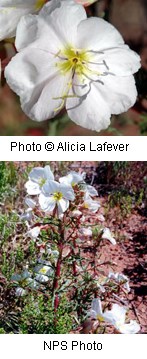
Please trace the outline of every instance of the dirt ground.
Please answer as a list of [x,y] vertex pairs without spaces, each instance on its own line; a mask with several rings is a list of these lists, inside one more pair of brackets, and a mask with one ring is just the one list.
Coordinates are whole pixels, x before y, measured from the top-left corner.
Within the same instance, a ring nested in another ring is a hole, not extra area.
[[[109,227],[116,239],[117,244],[114,246],[106,242],[103,248],[100,263],[106,262],[108,257],[114,265],[112,270],[112,266],[107,264],[101,265],[101,269],[107,274],[111,271],[122,273],[128,276],[130,280],[131,293],[127,297],[127,304],[130,310],[129,317],[138,321],[141,327],[141,333],[147,333],[147,258],[147,209],[143,206],[142,210],[132,209],[125,219],[118,214],[118,207],[112,208],[109,211],[105,217],[105,212],[108,205],[108,194],[112,185],[105,184],[99,180],[102,183],[97,184],[99,173],[96,168],[96,162],[91,163],[87,162],[85,163],[73,164],[73,168],[74,168],[80,165],[82,170],[86,171],[89,179],[97,189],[99,193],[99,202],[102,204],[98,214],[103,214],[106,219],[103,223],[103,225]],[[135,165],[140,167],[141,173],[136,179],[136,184],[142,181],[143,171],[145,176],[147,169],[142,162],[142,164]],[[131,185],[131,179],[135,185],[135,180],[133,181],[135,169],[132,161],[132,170],[130,176],[130,187]],[[90,253],[88,249],[84,256],[90,257]],[[122,179],[120,181],[121,184]]]

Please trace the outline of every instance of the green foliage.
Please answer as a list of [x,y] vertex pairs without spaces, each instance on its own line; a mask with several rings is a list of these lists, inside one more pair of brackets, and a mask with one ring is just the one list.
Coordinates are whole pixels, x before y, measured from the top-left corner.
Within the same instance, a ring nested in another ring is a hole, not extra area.
[[18,265],[22,265],[22,263],[24,259],[24,252],[20,245],[16,246],[16,247],[15,251],[13,247],[11,249],[12,243],[11,237],[13,239],[15,235],[17,230],[18,216],[14,213],[10,212],[12,213],[6,214],[1,214],[0,217],[0,244],[1,248],[0,265],[1,273],[8,279],[10,279],[15,270],[16,266]]
[[14,187],[16,185],[17,181],[17,172],[15,166],[13,162],[8,162],[8,163],[0,161],[0,198],[3,198],[4,196],[4,194],[6,191],[8,196],[8,193],[12,193],[12,187]]
[[6,214],[1,214],[0,217],[0,237],[1,245],[6,242],[11,235],[13,235],[13,234],[15,230],[18,219],[18,215],[14,213],[10,212],[12,213]]
[[108,206],[107,211],[109,211],[109,207],[112,208],[116,207],[117,206],[120,210],[122,216],[124,217],[131,213],[131,211],[133,203],[133,197],[124,190],[114,190],[108,197]]
[[45,334],[67,334],[71,330],[72,326],[72,318],[70,313],[68,301],[65,297],[61,298],[60,303],[55,316],[54,317],[54,312],[51,298],[47,298],[41,294],[37,295],[33,294],[34,295],[30,294],[25,301],[24,307],[22,310],[20,320],[20,332],[24,334],[28,333]]

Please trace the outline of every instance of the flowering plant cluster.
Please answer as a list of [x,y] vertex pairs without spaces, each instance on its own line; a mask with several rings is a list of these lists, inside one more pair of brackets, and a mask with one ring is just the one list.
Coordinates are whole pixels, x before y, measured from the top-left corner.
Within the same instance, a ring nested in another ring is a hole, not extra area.
[[0,40],[16,36],[15,47],[17,53],[7,65],[4,72],[6,80],[10,87],[20,98],[22,109],[30,119],[39,122],[53,118],[65,108],[70,119],[80,126],[93,130],[99,131],[108,127],[110,123],[111,114],[116,115],[126,111],[135,103],[137,95],[133,74],[140,68],[140,57],[127,46],[119,32],[110,24],[101,18],[88,17],[84,6],[92,4],[95,0],[53,0],[49,1],[43,0],[0,0]]
[[[18,297],[26,297],[29,291],[38,291],[48,295],[52,300],[52,304],[54,312],[54,325],[56,324],[57,318],[56,314],[63,294],[73,303],[74,318],[76,322],[82,329],[86,333],[99,333],[106,332],[109,327],[115,332],[122,333],[137,333],[140,329],[139,324],[134,320],[130,320],[126,319],[127,307],[127,295],[130,291],[129,281],[128,277],[121,273],[110,272],[106,275],[101,269],[101,252],[106,239],[113,246],[118,244],[108,228],[103,226],[104,219],[103,215],[99,213],[100,205],[98,198],[98,192],[94,187],[86,183],[86,174],[72,171],[65,176],[56,179],[49,165],[43,168],[39,167],[35,167],[30,171],[28,180],[25,184],[25,189],[27,193],[25,200],[26,211],[20,215],[20,219],[25,222],[27,229],[25,236],[29,242],[31,239],[38,250],[38,257],[31,268],[27,262],[22,272],[14,274],[11,279],[15,287],[15,295]],[[90,251],[91,256],[85,257],[86,251]],[[109,258],[105,261],[109,264]],[[119,304],[117,302],[126,304],[125,305]]]

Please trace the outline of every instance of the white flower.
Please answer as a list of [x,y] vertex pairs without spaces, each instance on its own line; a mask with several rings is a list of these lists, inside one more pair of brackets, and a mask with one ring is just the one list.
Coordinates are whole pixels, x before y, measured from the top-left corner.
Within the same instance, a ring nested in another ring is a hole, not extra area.
[[31,278],[31,274],[28,270],[24,270],[21,274],[16,274],[12,275],[11,280],[13,281],[17,281],[19,283],[20,281],[20,283],[24,282],[22,283],[26,284],[26,280],[29,278]]
[[36,205],[36,200],[35,202],[32,198],[26,197],[25,199],[25,203],[29,208],[30,209],[34,210],[32,209],[34,209]]
[[36,240],[38,237],[40,233],[40,229],[41,230],[39,226],[37,226],[33,228],[28,231],[27,234],[32,240]]
[[90,313],[91,317],[100,321],[101,322],[105,321],[106,322],[114,326],[117,330],[118,331],[123,334],[133,334],[137,333],[140,329],[140,328],[139,324],[135,321],[131,319],[129,323],[125,323],[125,320],[127,309],[118,305],[119,304],[113,304],[112,308],[111,310],[107,310],[104,312],[102,311],[102,307],[100,299],[96,298],[92,300],[92,305]]
[[26,221],[31,221],[33,213],[33,209],[35,208],[36,204],[36,202],[35,201],[28,197],[26,197],[25,202],[25,203],[28,207],[22,215],[20,215],[20,219]]
[[23,296],[27,294],[27,291],[20,287],[17,287],[15,291],[15,295],[18,297],[19,297]]
[[74,192],[71,186],[63,183],[59,183],[55,181],[49,181],[43,186],[43,190],[39,197],[39,203],[42,210],[46,212],[52,212],[57,205],[59,215],[63,213],[68,209],[69,205],[69,200],[73,201],[75,197]]
[[15,36],[16,30],[16,28],[21,17],[27,14],[32,13],[37,13],[45,3],[47,1],[45,0],[0,0],[0,41],[6,38],[9,38]]
[[82,187],[82,188],[85,192],[86,197],[87,196],[89,196],[93,197],[98,196],[98,192],[97,191],[94,187],[90,185],[84,184]]
[[42,188],[48,179],[49,180],[54,180],[54,176],[49,166],[48,165],[43,168],[39,167],[33,168],[29,174],[29,181],[26,182],[25,187],[27,189],[27,193],[30,195],[37,195],[41,193]]
[[49,277],[51,277],[54,271],[52,267],[51,266],[43,265],[37,265],[34,269],[34,270],[37,274],[36,273],[35,280],[36,280],[41,283],[47,283],[49,281]]
[[82,174],[72,171],[67,175],[65,176],[60,178],[59,181],[61,183],[69,184],[74,187],[76,184],[80,184],[79,183],[84,181],[85,172],[84,174]]
[[128,291],[126,292],[130,292],[129,280],[127,276],[121,273],[116,273],[110,272],[108,275],[108,279],[112,279],[119,283],[123,283],[124,288]]
[[42,283],[47,283],[49,281],[49,277],[45,275],[39,274],[38,273],[35,277],[35,281],[36,280],[41,283],[44,284]]
[[97,211],[100,207],[100,205],[98,201],[96,201],[92,200],[90,196],[86,193],[84,197],[84,201],[83,205],[85,209],[88,209],[94,213],[98,212]]
[[82,235],[87,236],[92,236],[92,231],[90,227],[85,228],[87,227],[83,228],[85,227],[83,227],[79,229],[79,231]]
[[95,17],[87,18],[86,12],[83,6],[71,0],[66,1],[52,0],[47,3],[41,10],[38,16],[30,15],[22,17],[17,28],[16,41],[16,47],[19,53],[13,57],[5,70],[5,76],[7,81],[10,86],[20,97],[21,105],[24,112],[32,119],[36,121],[41,121],[52,118],[58,114],[62,108],[66,107],[69,117],[78,125],[94,130],[99,131],[109,126],[111,114],[118,114],[126,111],[135,103],[137,94],[134,79],[132,74],[139,70],[140,64],[140,59],[138,55],[131,50],[124,43],[123,39],[119,33],[112,25],[100,18]]
[[102,239],[106,239],[109,240],[114,246],[116,243],[116,241],[112,235],[109,229],[110,228],[104,228],[103,230]]

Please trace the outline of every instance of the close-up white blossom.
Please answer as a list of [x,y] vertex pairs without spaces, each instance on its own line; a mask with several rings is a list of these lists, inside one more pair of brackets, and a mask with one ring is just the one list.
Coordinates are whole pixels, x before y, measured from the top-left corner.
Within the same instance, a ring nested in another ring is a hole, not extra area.
[[48,181],[43,187],[42,193],[39,196],[39,203],[42,210],[46,212],[52,212],[57,206],[58,214],[59,215],[63,213],[68,209],[69,205],[69,201],[73,201],[75,197],[74,192],[72,186],[64,183],[59,183],[55,181]]
[[48,165],[43,168],[39,167],[37,167],[33,168],[29,174],[29,180],[26,182],[25,187],[27,189],[27,193],[30,195],[39,195],[37,194],[41,193],[42,187],[43,187],[47,180],[54,180],[54,176],[51,170],[49,165]]
[[101,322],[105,322],[111,324],[109,325],[113,325],[118,332],[124,334],[134,334],[138,332],[139,332],[140,328],[139,324],[134,320],[130,320],[129,324],[125,322],[127,309],[124,307],[120,306],[117,304],[113,304],[112,308],[111,310],[107,310],[103,312],[102,307],[101,300],[97,298],[95,298],[94,300],[93,298],[90,314],[91,317],[100,321]]
[[28,117],[36,121],[42,121],[53,118],[65,107],[67,111],[69,118],[77,124],[88,129],[99,131],[108,127],[110,123],[111,114],[119,114],[128,110],[136,101],[137,93],[133,75],[140,67],[140,57],[127,46],[119,33],[111,24],[100,18],[93,17],[87,18],[86,12],[83,6],[72,0],[52,0],[45,4],[38,15],[27,15],[22,17],[17,28],[15,45],[18,52],[12,59],[5,69],[5,76],[9,85],[20,97],[21,107]]

